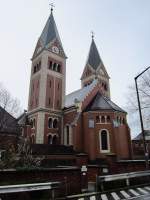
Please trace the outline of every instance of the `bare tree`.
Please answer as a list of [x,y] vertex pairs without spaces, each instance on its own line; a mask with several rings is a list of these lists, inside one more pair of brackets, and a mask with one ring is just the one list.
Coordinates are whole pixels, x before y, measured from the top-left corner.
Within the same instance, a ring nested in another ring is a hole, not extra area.
[[[143,119],[144,123],[144,127],[145,129],[149,129],[150,127],[150,71],[147,71],[146,73],[141,76],[138,80],[138,88],[140,99],[141,106]],[[131,116],[132,116],[132,120],[131,120],[134,125],[134,119],[136,122],[139,114],[138,111],[137,96],[135,86],[134,84],[133,86],[129,87],[129,93],[127,99],[128,97],[127,109]]]
[[8,90],[5,89],[2,85],[1,83],[0,86],[0,131],[4,130],[5,129],[10,128],[14,126],[14,118],[12,117],[18,117],[21,112],[21,110],[19,100],[16,100],[18,99],[12,97]]

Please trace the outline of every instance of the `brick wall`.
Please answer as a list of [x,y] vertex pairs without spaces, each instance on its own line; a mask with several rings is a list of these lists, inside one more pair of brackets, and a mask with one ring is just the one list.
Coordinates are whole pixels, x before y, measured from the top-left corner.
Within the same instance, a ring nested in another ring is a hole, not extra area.
[[64,196],[67,194],[73,194],[80,193],[81,191],[81,184],[80,186],[81,180],[81,172],[79,168],[70,168],[66,169],[58,168],[54,168],[52,169],[42,170],[38,170],[18,171],[0,171],[0,184],[7,183],[13,184],[18,182],[19,183],[25,184],[27,183],[44,182],[59,181],[63,183],[59,190],[58,188],[57,195],[60,196]]

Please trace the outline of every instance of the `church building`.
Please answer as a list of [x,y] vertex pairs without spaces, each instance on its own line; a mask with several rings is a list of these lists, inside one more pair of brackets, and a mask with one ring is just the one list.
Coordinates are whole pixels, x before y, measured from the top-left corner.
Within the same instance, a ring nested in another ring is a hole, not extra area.
[[29,124],[24,131],[24,135],[30,139],[31,143],[38,144],[42,144],[72,146],[75,151],[78,152],[87,154],[89,160],[106,159],[112,156],[118,159],[127,159],[131,158],[131,145],[130,130],[128,126],[126,117],[128,113],[111,101],[110,90],[109,75],[106,68],[103,63],[94,40],[94,35],[92,38],[86,63],[81,76],[81,88],[78,90],[66,95],[66,61],[67,57],[64,50],[53,15],[53,9],[51,13],[41,34],[37,42],[32,58],[31,74],[27,115]]

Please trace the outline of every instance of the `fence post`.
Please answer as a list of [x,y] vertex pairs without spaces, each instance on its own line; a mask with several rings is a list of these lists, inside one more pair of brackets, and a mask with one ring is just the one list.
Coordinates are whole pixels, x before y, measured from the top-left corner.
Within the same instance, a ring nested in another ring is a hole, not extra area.
[[129,186],[130,186],[130,181],[128,177],[126,180],[126,185]]
[[68,194],[68,190],[67,181],[67,177],[64,177],[65,187],[65,193],[66,197]]
[[52,189],[52,200],[55,200],[55,189]]
[[98,189],[98,177],[96,173],[96,184],[95,188],[96,186],[95,190],[97,193]]

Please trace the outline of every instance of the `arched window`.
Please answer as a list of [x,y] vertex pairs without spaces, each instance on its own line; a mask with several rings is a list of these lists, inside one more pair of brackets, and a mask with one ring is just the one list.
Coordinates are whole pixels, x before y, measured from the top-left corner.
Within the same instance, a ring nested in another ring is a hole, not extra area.
[[51,102],[51,98],[48,99],[48,103],[50,106]]
[[54,135],[52,140],[52,144],[55,145],[57,144],[57,137],[58,136]]
[[101,123],[105,123],[105,116],[102,116],[101,119]]
[[117,115],[117,122],[119,125],[119,117]]
[[57,64],[55,62],[53,65],[53,70],[56,71],[57,69]]
[[96,116],[96,123],[100,123],[100,117],[98,116]]
[[52,144],[52,139],[53,139],[51,134],[50,136],[49,134],[48,139],[48,144]]
[[120,116],[119,121],[120,126],[122,124],[122,120]]
[[122,123],[125,124],[126,123],[125,118],[123,118]]
[[109,136],[109,134],[107,130],[101,130],[99,134],[101,135],[99,135],[100,139],[100,151],[105,153],[106,151],[106,153],[110,151]]
[[30,125],[32,129],[33,127],[33,120],[31,118]]
[[69,143],[69,134],[70,134],[69,130],[69,126],[67,124],[66,129],[66,140],[67,146]]
[[104,88],[107,92],[107,84],[105,82],[104,87]]
[[60,74],[61,70],[61,66],[62,65],[58,64],[57,69],[57,70]]
[[49,69],[52,69],[52,65],[53,65],[52,61],[49,61]]
[[37,66],[34,66],[33,73],[36,73],[37,68],[35,67]]
[[48,121],[48,128],[52,128],[52,122],[53,124],[52,119],[53,118],[49,118]]
[[111,121],[110,116],[107,116],[107,123],[110,123]]
[[58,128],[58,120],[56,119],[54,119],[53,124],[53,128]]

